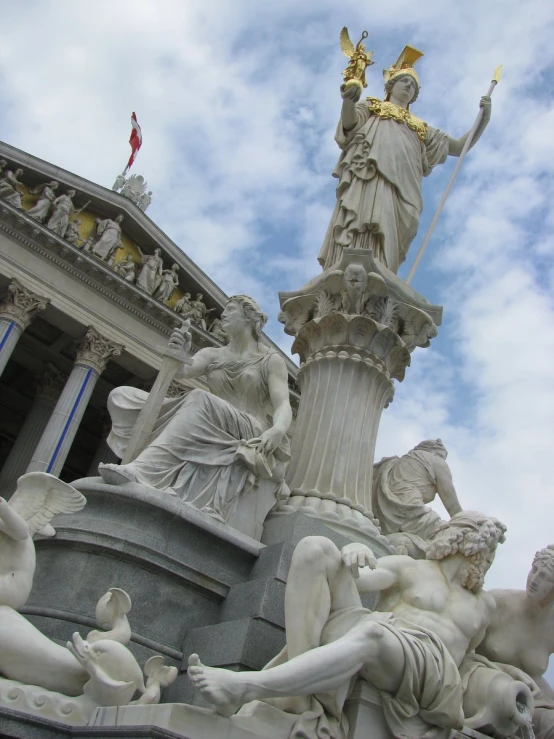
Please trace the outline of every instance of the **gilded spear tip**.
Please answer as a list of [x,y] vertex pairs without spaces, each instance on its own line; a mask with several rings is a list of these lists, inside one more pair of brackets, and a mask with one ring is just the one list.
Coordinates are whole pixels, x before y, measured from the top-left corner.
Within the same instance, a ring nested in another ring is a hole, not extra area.
[[493,81],[497,83],[500,81],[502,75],[503,67],[504,66],[500,65],[494,71],[493,77]]

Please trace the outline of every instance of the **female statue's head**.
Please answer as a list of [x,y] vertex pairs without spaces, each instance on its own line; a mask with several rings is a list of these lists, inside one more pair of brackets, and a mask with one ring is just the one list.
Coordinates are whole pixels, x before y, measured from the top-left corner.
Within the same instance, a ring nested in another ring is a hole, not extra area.
[[258,341],[261,340],[262,330],[268,320],[267,315],[262,312],[256,301],[248,296],[242,295],[231,296],[222,314],[222,325],[226,333],[231,337],[241,332],[246,327],[250,328],[253,338]]
[[392,93],[397,101],[407,106],[407,107],[416,100],[419,94],[419,85],[413,75],[408,73],[398,73],[390,78],[385,84],[385,100],[390,100]]
[[548,545],[547,547],[537,552],[527,579],[526,590],[528,597],[534,600],[541,601],[554,596],[554,545]]

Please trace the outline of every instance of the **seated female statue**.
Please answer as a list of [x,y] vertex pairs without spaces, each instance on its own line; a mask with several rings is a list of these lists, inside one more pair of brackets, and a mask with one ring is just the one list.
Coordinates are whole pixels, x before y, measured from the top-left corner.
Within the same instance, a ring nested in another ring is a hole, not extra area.
[[[222,314],[222,325],[229,338],[228,346],[202,349],[196,353],[191,365],[183,365],[176,379],[204,378],[211,392],[195,389],[183,397],[174,399],[166,398],[148,445],[134,461],[124,465],[100,465],[99,471],[105,482],[119,485],[130,482],[137,482],[178,496],[184,501],[253,535],[231,520],[241,499],[248,493],[249,508],[256,508],[261,486],[267,499],[267,482],[271,489],[269,504],[253,515],[259,526],[276,500],[289,495],[283,476],[289,459],[287,432],[292,420],[288,384],[288,372],[282,356],[262,343],[261,333],[267,319],[253,299],[240,295],[230,298]],[[113,423],[108,442],[114,452],[122,458],[139,412],[147,399],[145,391],[123,386],[112,391],[107,404]],[[171,335],[170,346],[190,350],[191,336],[177,330]]]

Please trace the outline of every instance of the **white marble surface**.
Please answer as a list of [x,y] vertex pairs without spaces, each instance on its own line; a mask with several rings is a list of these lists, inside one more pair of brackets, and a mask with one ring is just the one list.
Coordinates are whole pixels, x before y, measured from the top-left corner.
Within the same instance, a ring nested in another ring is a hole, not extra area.
[[[461,729],[464,723],[462,678],[459,673],[482,630],[489,624],[494,607],[493,598],[482,590],[484,577],[493,559],[497,544],[503,541],[505,528],[500,522],[469,510],[458,514],[435,535],[426,561],[395,555],[376,559],[365,545],[349,544],[340,551],[326,537],[308,537],[297,545],[287,582],[285,609],[287,647],[262,672],[235,672],[203,666],[196,654],[189,657],[189,678],[222,715],[233,715],[242,705],[269,699],[287,713],[296,713],[306,735],[315,738],[325,725],[333,737],[346,737],[343,708],[351,678],[360,675],[379,692],[387,725],[397,735],[433,727],[437,735],[449,736],[451,729]],[[520,725],[514,697],[533,703],[528,688],[511,680],[503,687],[496,684],[507,676],[491,669],[495,683],[490,711],[497,711],[494,724],[507,736]],[[371,612],[361,606],[360,593],[380,592],[379,612]],[[480,680],[488,668],[479,665]]]

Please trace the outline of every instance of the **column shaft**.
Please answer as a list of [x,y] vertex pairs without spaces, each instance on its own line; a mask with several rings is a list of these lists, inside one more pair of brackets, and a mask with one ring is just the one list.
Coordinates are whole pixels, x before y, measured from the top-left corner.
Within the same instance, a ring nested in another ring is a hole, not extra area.
[[0,318],[0,375],[2,374],[20,337],[23,332],[24,328],[14,320],[7,320],[4,318]]
[[110,357],[121,353],[122,347],[101,336],[95,329],[90,327],[77,354],[76,362],[48,423],[34,452],[27,471],[42,471],[55,475],[60,474],[99,376],[104,369]]
[[341,357],[331,351],[327,354],[308,362],[301,368],[299,376],[302,392],[297,424],[292,444],[292,461],[288,471],[288,483],[293,493],[308,495],[312,492],[319,496],[332,493],[339,498],[346,498],[370,511],[373,462],[377,431],[383,407],[393,396],[393,385],[389,377],[368,359],[354,358],[343,352]]

